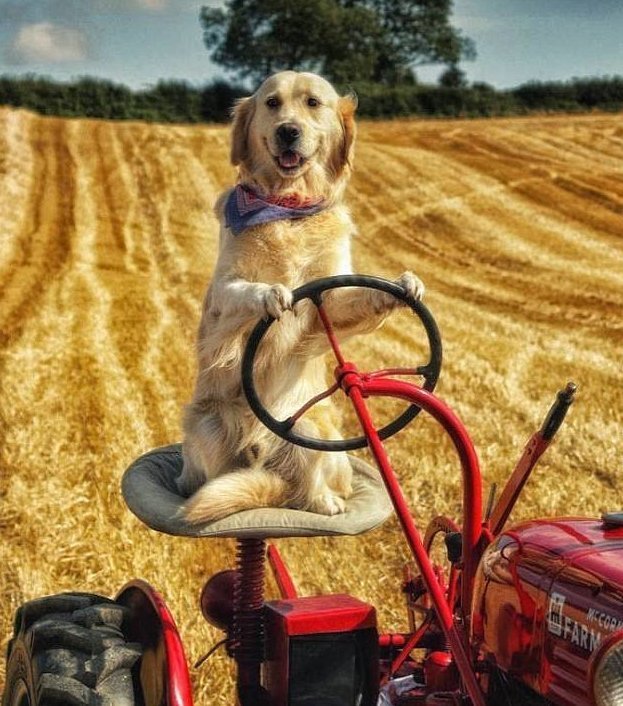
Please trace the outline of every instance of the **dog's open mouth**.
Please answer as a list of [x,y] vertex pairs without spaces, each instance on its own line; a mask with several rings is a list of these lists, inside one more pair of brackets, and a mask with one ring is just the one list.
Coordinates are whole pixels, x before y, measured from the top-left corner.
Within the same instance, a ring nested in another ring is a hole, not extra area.
[[279,154],[275,159],[279,167],[286,172],[295,171],[305,164],[306,158],[294,150],[286,150]]

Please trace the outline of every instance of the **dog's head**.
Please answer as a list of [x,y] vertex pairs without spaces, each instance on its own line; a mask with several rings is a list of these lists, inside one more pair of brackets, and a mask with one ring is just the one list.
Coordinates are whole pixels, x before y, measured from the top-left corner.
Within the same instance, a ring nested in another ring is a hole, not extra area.
[[355,131],[354,115],[357,101],[351,96],[340,97],[330,83],[315,74],[284,71],[268,78],[253,95],[238,102],[234,110],[233,134],[231,157],[233,164],[240,167],[242,178],[249,178],[268,191],[288,190],[293,188],[320,193],[330,192],[347,176],[352,162]]

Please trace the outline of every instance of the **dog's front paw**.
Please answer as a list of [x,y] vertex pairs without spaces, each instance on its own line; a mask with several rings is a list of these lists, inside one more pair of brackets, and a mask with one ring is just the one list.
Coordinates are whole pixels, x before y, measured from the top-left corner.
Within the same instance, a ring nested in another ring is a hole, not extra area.
[[396,284],[403,288],[410,299],[420,300],[424,297],[425,287],[421,279],[410,271],[406,271],[396,280]]
[[[422,299],[425,289],[423,282],[415,275],[411,271],[405,271],[394,283],[403,289],[409,300],[418,300]],[[382,313],[391,311],[398,307],[408,305],[402,300],[398,299],[394,296],[385,292],[374,290],[369,294],[373,309],[377,313]]]
[[309,510],[316,513],[330,516],[346,512],[345,511],[345,502],[343,498],[331,492],[325,492],[314,497],[310,504]]
[[268,286],[263,296],[263,307],[266,316],[270,316],[278,320],[286,310],[292,310],[292,303],[293,297],[291,291],[283,285],[279,284]]

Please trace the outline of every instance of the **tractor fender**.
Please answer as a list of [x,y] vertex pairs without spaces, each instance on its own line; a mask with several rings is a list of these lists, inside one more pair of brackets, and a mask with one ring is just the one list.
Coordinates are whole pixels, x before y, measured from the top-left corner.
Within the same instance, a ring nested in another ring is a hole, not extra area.
[[124,622],[124,633],[129,640],[139,642],[143,648],[143,655],[140,662],[140,680],[145,706],[193,706],[192,691],[186,658],[182,642],[173,617],[161,595],[153,587],[143,580],[136,579],[131,581],[124,586],[116,597],[116,602],[128,609],[128,615]]

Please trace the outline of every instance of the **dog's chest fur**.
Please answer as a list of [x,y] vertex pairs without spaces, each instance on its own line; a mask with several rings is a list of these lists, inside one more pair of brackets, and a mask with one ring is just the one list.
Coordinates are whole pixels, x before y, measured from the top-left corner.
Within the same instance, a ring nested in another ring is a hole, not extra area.
[[292,289],[306,282],[317,278],[350,271],[350,239],[354,228],[346,207],[336,207],[307,218],[278,221],[251,228],[237,236],[232,236],[231,251],[231,274],[249,281],[278,282]]
[[[350,239],[355,229],[346,207],[339,205],[307,218],[271,222],[250,228],[235,236],[227,229],[222,229],[219,255],[211,287],[207,291],[198,337],[199,375],[194,399],[207,397],[230,401],[242,397],[239,366],[248,333],[262,315],[243,321],[232,320],[231,315],[222,312],[218,302],[223,300],[219,288],[224,283],[231,281],[261,282],[269,285],[278,283],[292,289],[317,278],[351,272]],[[308,332],[310,323],[315,317],[315,309],[311,304],[300,309],[297,316],[288,313],[283,321],[269,331],[266,342],[260,349],[256,365],[257,381],[260,388],[265,386],[276,395],[281,393],[271,371],[278,369],[292,396],[293,387],[300,387],[303,396],[305,386],[302,381],[316,381],[323,366],[304,357],[292,355]],[[303,368],[307,369],[306,377],[301,377]]]

